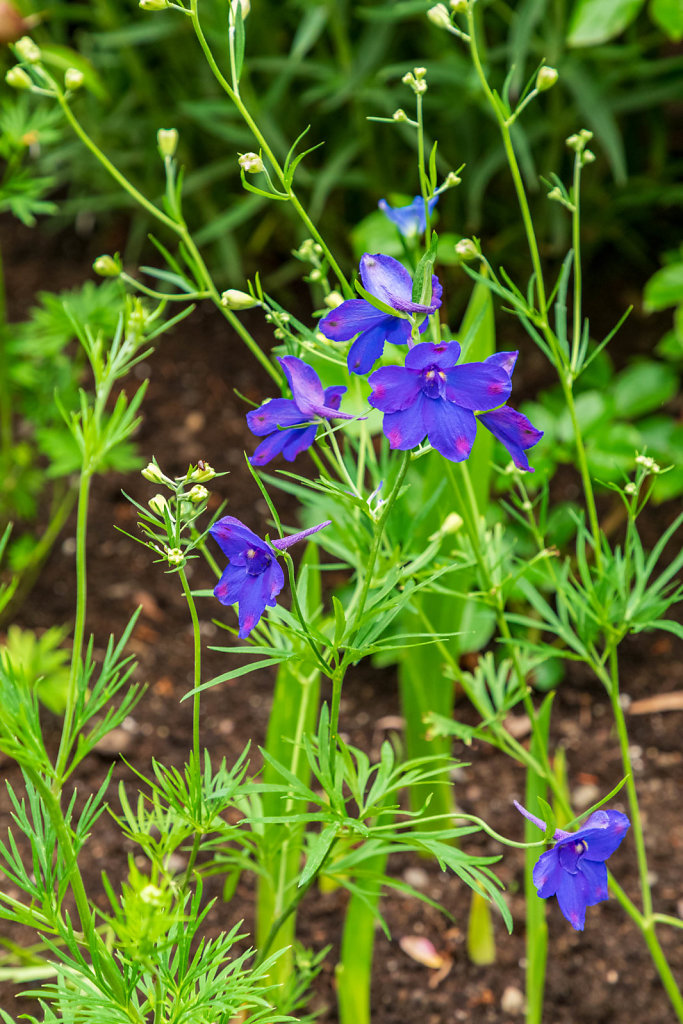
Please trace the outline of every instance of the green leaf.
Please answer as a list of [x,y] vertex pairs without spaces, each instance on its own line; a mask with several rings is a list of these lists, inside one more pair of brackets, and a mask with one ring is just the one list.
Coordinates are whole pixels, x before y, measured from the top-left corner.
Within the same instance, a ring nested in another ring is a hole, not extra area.
[[673,42],[679,42],[683,37],[683,6],[680,0],[652,0],[649,10],[650,17],[666,34]]
[[338,827],[337,822],[332,822],[325,827],[313,842],[309,851],[304,869],[298,882],[299,888],[305,885],[316,873],[322,864],[336,839]]
[[568,45],[575,47],[599,45],[619,35],[636,17],[644,4],[644,0],[577,0],[569,22]]
[[645,311],[650,312],[657,311],[683,303],[683,261],[667,265],[656,272],[645,285],[643,301]]
[[241,74],[244,58],[245,48],[245,30],[241,3],[235,4],[235,76],[238,82]]
[[617,410],[620,415],[632,419],[655,410],[666,403],[676,394],[678,387],[678,378],[674,369],[664,364],[652,361],[640,361],[629,366],[617,376],[613,392]]

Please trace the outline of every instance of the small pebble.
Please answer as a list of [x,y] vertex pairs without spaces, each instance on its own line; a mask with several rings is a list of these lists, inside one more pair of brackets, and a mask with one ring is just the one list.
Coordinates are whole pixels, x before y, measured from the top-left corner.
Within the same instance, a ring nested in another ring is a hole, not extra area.
[[523,1014],[524,1009],[525,998],[522,991],[516,987],[512,986],[507,986],[504,991],[501,1000],[501,1008],[503,1012],[515,1015]]
[[403,874],[403,878],[406,883],[414,888],[419,890],[426,889],[429,884],[429,875],[425,870],[419,867],[408,867]]
[[594,784],[586,783],[575,788],[572,793],[572,802],[578,811],[581,811],[595,803],[600,797],[600,788]]

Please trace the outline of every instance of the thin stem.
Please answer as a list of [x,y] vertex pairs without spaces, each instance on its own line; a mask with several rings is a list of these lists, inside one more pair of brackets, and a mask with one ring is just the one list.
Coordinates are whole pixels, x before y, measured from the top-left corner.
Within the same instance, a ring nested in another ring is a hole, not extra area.
[[582,162],[582,154],[577,152],[574,159],[572,229],[573,265],[573,328],[571,362],[571,370],[574,375],[577,368],[580,350],[582,319],[582,275],[580,221],[580,181]]
[[1,249],[0,251],[0,449],[2,453],[5,472],[8,472],[13,441],[12,420],[12,397],[9,379],[9,363],[7,353],[8,330],[4,273]]
[[195,602],[185,574],[184,568],[180,568],[178,573],[187,602],[192,622],[194,651],[193,656],[193,753],[196,773],[201,774],[200,753],[200,709],[201,665],[201,637],[198,617]]

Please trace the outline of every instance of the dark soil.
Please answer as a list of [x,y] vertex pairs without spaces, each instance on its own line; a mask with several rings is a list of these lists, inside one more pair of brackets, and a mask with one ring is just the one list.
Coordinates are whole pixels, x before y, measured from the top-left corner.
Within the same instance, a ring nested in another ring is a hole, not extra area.
[[[121,495],[121,487],[143,504],[154,491],[138,474],[95,480],[89,531],[89,630],[102,650],[110,633],[118,637],[138,604],[143,610],[129,647],[139,660],[138,679],[149,684],[146,694],[126,723],[84,765],[76,784],[82,795],[97,787],[111,761],[119,752],[144,772],[155,758],[166,764],[183,765],[191,743],[190,705],[179,700],[192,684],[192,638],[186,606],[177,580],[152,564],[150,554],[114,528],[136,531],[133,512]],[[525,950],[522,857],[508,848],[496,870],[506,887],[515,926],[512,936],[496,921],[497,961],[488,967],[472,966],[465,948],[470,893],[461,882],[426,860],[405,858],[392,864],[394,872],[444,905],[452,919],[413,899],[393,896],[382,904],[392,941],[378,932],[373,973],[373,1024],[472,1022],[476,1024],[505,1024],[521,1019]],[[250,445],[242,405],[232,388],[258,401],[271,392],[266,377],[221,320],[203,308],[168,337],[139,373],[152,379],[137,444],[145,460],[154,454],[167,473],[180,473],[200,458],[232,473],[216,482],[216,500],[229,499],[229,512],[260,532],[268,511],[244,465],[242,450]],[[573,932],[552,899],[548,908],[550,938],[545,1023],[555,1024],[665,1024],[674,1018],[640,934],[613,899],[589,910],[584,933]],[[629,715],[630,731],[658,912],[682,916],[681,867],[683,852],[681,711]],[[579,808],[615,786],[622,772],[607,696],[579,670],[570,673],[558,693],[553,715],[553,741],[566,749],[570,783]],[[202,737],[213,757],[235,760],[249,739],[256,745],[265,739],[274,675],[263,671],[208,690],[203,697]],[[487,746],[455,744],[454,755],[469,764],[457,771],[456,800],[463,811],[482,815],[497,831],[521,839],[522,822],[511,802],[523,797],[524,772]],[[348,739],[374,755],[387,732],[401,727],[395,673],[365,665],[349,676],[342,703],[342,726]],[[623,690],[631,700],[683,689],[683,645],[665,633],[632,638],[623,646]],[[38,630],[71,621],[74,613],[74,522],[70,522],[18,620],[20,625]],[[344,914],[345,894],[313,891],[300,910],[300,941],[317,950],[330,943],[333,947],[317,983],[314,1003],[324,1024],[335,1022],[334,969]],[[132,849],[107,814],[100,819],[82,865],[90,894],[104,907],[100,871],[121,879]],[[36,257],[36,235],[13,231],[15,256],[9,269],[11,314],[15,319],[46,280],[45,263]],[[215,879],[206,894],[220,898],[208,921],[214,932],[251,919],[253,884],[247,879],[227,906],[220,901],[221,886]],[[409,957],[398,943],[406,936],[424,936],[453,964],[445,977]],[[72,250],[63,261],[51,262],[50,289],[76,284],[88,273],[89,261]],[[626,892],[638,901],[635,847],[628,838],[609,863]],[[662,928],[660,941],[683,983],[683,944],[676,930]],[[0,1006],[16,1018],[29,1002],[15,999],[16,988],[1,985]],[[218,609],[207,599],[200,607],[206,643],[221,642],[211,621]],[[653,510],[647,530],[655,538],[672,518],[670,507]],[[502,852],[494,840],[467,840],[467,850],[489,854]],[[206,678],[227,670],[223,656],[206,652]],[[137,783],[119,760],[110,792],[114,809],[118,780]],[[192,586],[209,586],[209,571],[198,562]],[[0,794],[1,836],[9,821],[5,789]],[[17,785],[16,767],[5,758],[0,764],[8,779]],[[295,523],[295,508],[283,498],[283,519]],[[467,721],[468,707],[459,704],[457,713]],[[56,736],[57,721],[46,722]],[[619,796],[613,806],[626,810]]]

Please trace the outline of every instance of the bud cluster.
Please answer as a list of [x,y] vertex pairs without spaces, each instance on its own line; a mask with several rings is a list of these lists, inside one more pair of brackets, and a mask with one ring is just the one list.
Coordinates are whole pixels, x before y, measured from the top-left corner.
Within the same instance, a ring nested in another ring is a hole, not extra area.
[[412,72],[408,72],[402,77],[401,81],[410,87],[416,95],[424,94],[428,89],[426,78],[427,70],[423,67],[415,67]]
[[244,154],[239,154],[238,164],[243,171],[247,173],[259,173],[264,171],[265,167],[261,155],[253,152],[249,152]]

